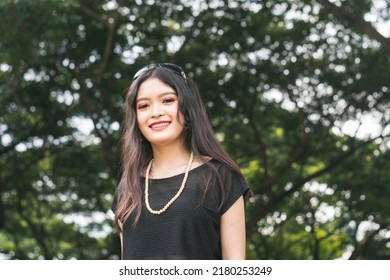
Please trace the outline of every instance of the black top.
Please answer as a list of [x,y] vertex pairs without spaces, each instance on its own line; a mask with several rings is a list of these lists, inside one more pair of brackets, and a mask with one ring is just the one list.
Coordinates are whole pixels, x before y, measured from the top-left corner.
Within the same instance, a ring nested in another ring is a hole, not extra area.
[[[146,208],[143,195],[142,205],[143,209],[139,221],[135,228],[132,227],[133,215],[124,223],[123,236],[123,259],[193,259],[197,260],[206,259],[222,259],[220,231],[220,218],[234,203],[239,198],[246,194],[249,188],[243,177],[214,160],[209,162],[216,167],[223,181],[223,187],[219,186],[218,181],[215,177],[208,191],[204,197],[205,175],[210,167],[206,164],[190,170],[186,185],[183,192],[178,198],[166,211],[159,215],[151,214]],[[163,208],[166,204],[178,191],[184,177],[184,173],[172,177],[160,179],[150,179],[149,194],[149,202],[152,209],[157,210]],[[222,194],[225,198],[222,203]],[[145,177],[142,181],[144,185]]]

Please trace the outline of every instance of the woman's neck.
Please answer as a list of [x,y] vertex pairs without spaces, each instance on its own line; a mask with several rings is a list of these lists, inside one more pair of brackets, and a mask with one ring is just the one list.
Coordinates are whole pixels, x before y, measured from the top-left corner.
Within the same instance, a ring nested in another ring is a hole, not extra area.
[[188,164],[190,157],[191,152],[182,147],[178,145],[173,146],[165,147],[153,147],[153,163],[152,167],[151,178],[162,178],[177,175],[183,172]]

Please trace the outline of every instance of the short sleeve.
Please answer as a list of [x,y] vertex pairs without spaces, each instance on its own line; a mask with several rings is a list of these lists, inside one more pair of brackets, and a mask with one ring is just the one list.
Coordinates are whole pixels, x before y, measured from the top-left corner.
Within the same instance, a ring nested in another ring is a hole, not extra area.
[[246,181],[242,175],[231,170],[226,167],[222,166],[220,172],[222,180],[222,184],[221,189],[223,193],[223,201],[221,207],[221,214],[224,214],[242,195],[244,199],[249,190],[249,187]]

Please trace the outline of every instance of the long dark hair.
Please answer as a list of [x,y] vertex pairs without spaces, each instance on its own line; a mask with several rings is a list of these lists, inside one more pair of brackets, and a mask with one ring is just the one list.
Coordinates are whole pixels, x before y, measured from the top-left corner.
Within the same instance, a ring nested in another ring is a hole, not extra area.
[[139,87],[144,81],[152,77],[156,77],[174,89],[177,93],[179,104],[179,111],[184,115],[184,137],[187,150],[193,152],[195,157],[201,159],[204,164],[208,164],[211,170],[206,181],[205,194],[213,177],[220,180],[218,172],[204,157],[210,157],[231,169],[231,170],[240,174],[240,170],[236,163],[227,155],[215,138],[208,116],[196,84],[188,77],[186,79],[167,68],[155,66],[146,70],[135,79],[130,86],[127,92],[125,100],[124,109],[125,114],[122,126],[121,147],[121,178],[115,194],[115,223],[119,232],[123,231],[122,226],[131,214],[135,214],[133,226],[137,224],[142,208],[142,195],[143,187],[141,183],[141,175],[145,173],[147,166],[153,155],[151,145],[142,135],[137,124],[136,115],[136,99]]

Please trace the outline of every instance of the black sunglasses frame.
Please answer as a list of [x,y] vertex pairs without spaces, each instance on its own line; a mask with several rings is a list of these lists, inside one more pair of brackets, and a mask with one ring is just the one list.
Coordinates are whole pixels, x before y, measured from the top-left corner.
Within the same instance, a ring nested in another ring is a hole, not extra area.
[[135,80],[142,74],[146,71],[152,68],[162,67],[163,68],[167,69],[176,74],[179,75],[184,79],[186,84],[188,85],[187,78],[185,73],[183,69],[179,66],[175,64],[169,63],[158,63],[156,64],[150,64],[145,66],[136,72],[134,76],[133,77],[133,81]]

